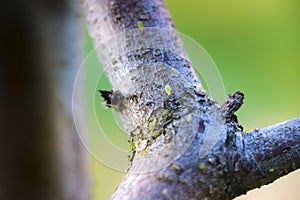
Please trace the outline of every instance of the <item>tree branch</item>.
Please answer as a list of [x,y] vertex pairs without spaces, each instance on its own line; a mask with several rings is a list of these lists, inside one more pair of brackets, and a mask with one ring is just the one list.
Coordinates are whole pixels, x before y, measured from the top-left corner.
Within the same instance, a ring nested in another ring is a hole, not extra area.
[[[201,88],[201,84],[194,72],[179,38],[174,32],[174,26],[162,0],[132,0],[128,1],[112,0],[85,0],[83,4],[90,34],[94,41],[100,59],[106,68],[106,72],[109,77],[114,91],[105,98],[119,113],[128,132],[133,154],[130,168],[128,174],[114,194],[111,199],[230,199],[240,195],[249,190],[267,183],[299,167],[299,119],[251,133],[243,133],[243,129],[234,113],[243,103],[243,94],[239,91],[229,96],[223,106],[210,98]],[[167,28],[168,31],[157,29],[148,29],[146,27]],[[292,130],[288,134],[282,131],[286,129]],[[257,150],[258,144],[261,151]],[[280,132],[280,136],[274,136]],[[119,35],[111,38],[115,34]]]
[[249,165],[245,165],[244,161],[235,164],[236,166],[240,165],[244,165],[245,170],[241,170],[238,174],[234,175],[235,177],[239,176],[239,182],[244,184],[234,185],[235,190],[240,191],[247,191],[272,182],[278,178],[299,168],[300,164],[300,119],[299,117],[262,129],[257,129],[249,133],[243,133],[244,151],[243,159],[249,163]]
[[184,155],[171,164],[166,168],[162,170],[144,174],[129,173],[112,197],[112,199],[182,199],[183,197],[189,199],[231,199],[245,193],[250,190],[264,185],[270,183],[286,174],[299,168],[300,164],[299,147],[300,149],[300,117],[295,119],[260,130],[256,130],[252,133],[231,132],[232,127],[229,127],[227,134],[222,136],[221,139],[213,149],[211,153],[204,158],[199,160],[198,152],[201,147],[200,140],[194,142]]

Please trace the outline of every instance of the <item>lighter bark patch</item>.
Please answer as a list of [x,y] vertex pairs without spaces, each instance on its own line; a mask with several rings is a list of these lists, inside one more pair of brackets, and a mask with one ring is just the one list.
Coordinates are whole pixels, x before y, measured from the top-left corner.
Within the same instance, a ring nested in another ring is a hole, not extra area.
[[202,158],[203,158],[210,153],[215,145],[219,140],[220,135],[224,134],[225,130],[226,132],[225,122],[225,118],[221,116],[221,113],[219,109],[213,109],[211,116],[210,122],[206,129],[205,134],[206,134],[204,138],[201,146],[199,152],[199,157]]

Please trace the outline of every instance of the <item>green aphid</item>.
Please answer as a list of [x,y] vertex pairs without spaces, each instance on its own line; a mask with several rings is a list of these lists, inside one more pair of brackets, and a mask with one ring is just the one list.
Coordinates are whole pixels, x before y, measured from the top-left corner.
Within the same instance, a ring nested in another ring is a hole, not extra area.
[[115,59],[112,59],[112,63],[114,66],[117,62]]
[[275,171],[275,169],[274,168],[270,168],[269,171],[271,173]]
[[150,119],[152,120],[149,120],[149,130],[152,130],[150,131],[154,130],[155,126],[156,128],[156,118],[152,117],[154,118],[151,117]]
[[167,189],[163,189],[162,191],[162,195],[165,196],[167,196],[168,192],[168,190]]
[[142,150],[138,152],[140,155],[144,155],[144,156],[148,155],[148,151],[144,150]]
[[172,67],[171,70],[174,72],[176,72],[176,69]]
[[203,162],[199,165],[199,169],[202,170],[205,168],[205,163]]
[[153,116],[152,116],[148,119],[148,123],[149,122],[153,121],[155,117]]
[[144,25],[142,21],[138,21],[138,27],[141,31],[142,30],[144,29]]
[[166,84],[168,85],[165,85],[164,89],[168,96],[172,95],[171,94],[171,89],[170,85]]
[[168,136],[167,134],[164,138],[164,144],[166,144],[170,143],[173,137],[170,133]]
[[130,144],[130,149],[133,151],[135,151],[136,148],[135,143],[133,140]]
[[191,115],[190,113],[187,117],[187,122],[190,122],[191,120]]
[[155,139],[159,137],[162,133],[162,132],[163,131],[159,130],[155,132],[151,135],[153,139]]

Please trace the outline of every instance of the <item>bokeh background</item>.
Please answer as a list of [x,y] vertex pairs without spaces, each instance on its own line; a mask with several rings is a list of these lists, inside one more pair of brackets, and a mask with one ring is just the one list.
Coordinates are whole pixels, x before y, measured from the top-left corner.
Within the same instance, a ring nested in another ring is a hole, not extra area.
[[[240,122],[246,130],[263,127],[289,119],[300,115],[300,94],[299,90],[300,80],[300,0],[255,0],[249,1],[233,0],[221,1],[187,0],[165,0],[178,30],[194,39],[204,47],[217,65],[222,76],[227,93],[231,93],[237,90],[243,91],[246,96],[245,103],[237,113]],[[270,199],[277,200],[281,199],[300,200],[300,171],[298,170],[280,179],[269,185],[249,192],[236,200],[251,200]],[[90,166],[93,179],[92,200],[107,200],[124,177],[125,173],[111,168],[103,164],[91,155],[90,160]],[[110,110],[105,110],[100,97],[94,90],[97,104],[93,105],[97,110],[97,116],[113,141],[125,149],[127,148],[126,137],[112,117]],[[111,89],[108,80],[104,76],[99,83],[96,89]],[[92,43],[86,32],[86,56],[93,48]],[[93,132],[90,125],[88,131]]]

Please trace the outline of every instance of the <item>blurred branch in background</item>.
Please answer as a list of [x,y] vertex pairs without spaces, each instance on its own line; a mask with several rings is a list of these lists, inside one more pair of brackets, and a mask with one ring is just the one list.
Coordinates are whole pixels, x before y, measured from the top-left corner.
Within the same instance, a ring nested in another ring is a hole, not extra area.
[[76,199],[80,200],[89,198],[89,177],[86,151],[82,147],[76,135],[74,123],[72,119],[72,88],[77,68],[82,60],[82,21],[77,1],[66,0],[58,1],[43,0],[39,1],[32,0],[30,1],[6,1],[2,3],[0,10],[0,66],[0,136],[0,199]]

